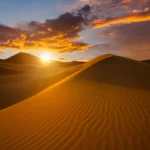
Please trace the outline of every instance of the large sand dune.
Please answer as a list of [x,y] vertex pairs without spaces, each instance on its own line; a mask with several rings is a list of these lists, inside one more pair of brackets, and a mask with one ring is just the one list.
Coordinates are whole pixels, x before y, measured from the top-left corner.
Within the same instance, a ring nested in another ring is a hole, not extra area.
[[102,58],[101,57],[87,63],[84,68],[35,96],[24,101],[18,104],[0,111],[0,149],[5,150],[32,150],[36,149],[43,150],[103,150],[150,150],[150,128],[149,130],[150,122],[150,80],[148,80],[150,76],[150,66],[139,62],[124,58],[109,55]]

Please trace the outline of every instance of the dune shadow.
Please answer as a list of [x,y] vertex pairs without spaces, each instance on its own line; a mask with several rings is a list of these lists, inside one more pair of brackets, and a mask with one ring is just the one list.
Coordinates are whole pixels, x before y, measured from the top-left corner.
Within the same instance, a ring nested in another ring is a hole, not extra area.
[[136,61],[128,59],[121,57],[115,56],[111,56],[113,57],[105,58],[104,60],[97,62],[90,66],[84,69],[75,79],[78,80],[84,79],[84,80],[88,81],[90,80],[95,82],[111,84],[128,87],[131,88],[141,89],[150,90],[150,66],[146,64]]

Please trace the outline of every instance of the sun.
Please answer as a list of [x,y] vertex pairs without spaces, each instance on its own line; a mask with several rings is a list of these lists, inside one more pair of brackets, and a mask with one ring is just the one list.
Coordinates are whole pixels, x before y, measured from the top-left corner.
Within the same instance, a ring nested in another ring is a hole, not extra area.
[[46,53],[42,53],[40,56],[40,57],[43,62],[49,62],[52,58],[50,54]]

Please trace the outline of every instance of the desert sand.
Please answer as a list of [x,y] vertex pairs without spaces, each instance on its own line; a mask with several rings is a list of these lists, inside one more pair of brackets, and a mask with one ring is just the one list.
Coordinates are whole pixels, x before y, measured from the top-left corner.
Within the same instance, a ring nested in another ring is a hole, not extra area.
[[[39,93],[17,104],[8,107],[0,111],[0,149],[5,150],[84,150],[150,150],[150,66],[144,63],[125,58],[111,55],[105,55],[88,62],[83,66],[65,77],[47,88]],[[61,73],[57,77],[62,76],[63,72]],[[2,97],[0,101],[3,101],[4,97]],[[9,97],[10,101],[13,97]],[[36,82],[34,87],[36,88]]]

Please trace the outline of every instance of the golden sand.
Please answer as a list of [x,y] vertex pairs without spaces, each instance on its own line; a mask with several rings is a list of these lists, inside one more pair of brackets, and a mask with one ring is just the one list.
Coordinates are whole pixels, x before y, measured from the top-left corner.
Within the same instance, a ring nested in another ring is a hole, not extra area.
[[97,59],[90,62],[83,68],[67,78],[52,86],[37,95],[17,104],[0,111],[0,149],[5,150],[85,150],[149,150],[150,148],[150,112],[150,80],[148,80],[150,76],[150,66],[139,62],[115,56],[110,56],[98,61]]

